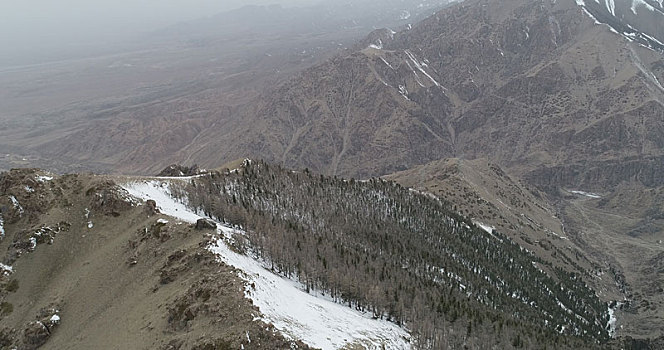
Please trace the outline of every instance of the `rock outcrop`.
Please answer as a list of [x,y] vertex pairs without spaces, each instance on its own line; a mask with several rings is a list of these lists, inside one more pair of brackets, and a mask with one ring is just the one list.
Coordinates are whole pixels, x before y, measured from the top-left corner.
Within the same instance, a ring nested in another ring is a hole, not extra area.
[[167,177],[176,177],[193,176],[199,174],[200,170],[197,165],[195,165],[188,167],[178,164],[174,164],[167,167],[158,174],[158,176]]

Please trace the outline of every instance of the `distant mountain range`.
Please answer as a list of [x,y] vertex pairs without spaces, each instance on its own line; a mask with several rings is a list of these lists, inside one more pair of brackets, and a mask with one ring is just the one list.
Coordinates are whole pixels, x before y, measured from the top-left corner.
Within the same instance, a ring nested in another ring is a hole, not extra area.
[[[306,70],[290,80],[271,89],[235,113],[236,120],[242,120],[240,127],[227,134],[220,129],[210,129],[201,134],[202,145],[188,150],[193,161],[212,164],[245,155],[258,156],[290,166],[307,167],[327,173],[364,177],[383,174],[446,157],[488,157],[520,174],[532,173],[534,181],[549,168],[582,165],[599,167],[627,157],[648,166],[653,158],[662,155],[664,134],[664,89],[660,83],[664,78],[664,60],[659,52],[611,32],[607,26],[595,24],[584,8],[572,1],[526,2],[467,1],[440,12],[403,32],[376,31],[357,50]],[[581,181],[573,176],[567,182]]]

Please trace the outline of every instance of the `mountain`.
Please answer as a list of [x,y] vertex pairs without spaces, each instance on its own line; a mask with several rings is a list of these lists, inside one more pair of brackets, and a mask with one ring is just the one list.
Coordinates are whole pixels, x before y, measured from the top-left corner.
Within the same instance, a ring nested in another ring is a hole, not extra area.
[[183,38],[192,37],[199,39],[218,40],[240,33],[258,36],[265,35],[270,35],[276,32],[283,32],[282,35],[299,35],[312,32],[321,35],[339,30],[340,28],[361,30],[367,32],[378,27],[393,27],[397,29],[410,23],[414,23],[426,18],[441,7],[448,5],[451,1],[443,0],[413,1],[389,0],[381,2],[379,6],[375,2],[364,0],[342,1],[331,3],[316,3],[305,6],[292,6],[270,5],[264,6],[250,5],[202,19],[178,24],[156,32],[155,36],[174,36]]
[[[83,349],[112,346],[139,349],[309,348],[335,349],[344,347],[377,348],[438,348],[450,346],[483,347],[490,344],[519,349],[545,344],[562,348],[594,348],[597,342],[607,344],[610,316],[608,305],[600,301],[581,276],[557,267],[520,246],[499,231],[479,228],[468,218],[454,212],[447,201],[382,180],[352,181],[289,170],[257,162],[246,162],[240,169],[182,177],[116,177],[85,175],[58,176],[34,169],[15,170],[0,174],[0,199],[3,235],[0,247],[7,250],[2,260],[0,282],[0,340],[3,347],[24,349],[49,348]],[[336,207],[327,205],[342,196]]]
[[[662,252],[659,190],[663,184],[664,116],[663,57],[656,47],[601,23],[601,7],[572,1],[528,2],[467,1],[442,10],[405,31],[376,30],[352,51],[301,72],[235,112],[235,118],[243,121],[239,130],[208,129],[200,136],[206,143],[175,155],[202,164],[216,164],[247,155],[259,157],[287,166],[358,178],[397,173],[392,179],[443,196],[470,213],[485,226],[499,228],[522,245],[549,256],[561,249],[557,267],[569,257],[576,269],[595,275],[590,283],[605,301],[612,301],[618,318],[617,336],[644,339],[661,337],[662,320],[659,266]],[[640,6],[633,15],[618,16],[625,27],[629,25],[646,38],[659,35],[646,24],[653,23]],[[486,157],[510,178],[524,180],[498,180],[495,172],[481,163],[463,161]],[[524,202],[528,207],[502,206],[505,199]],[[460,159],[458,167],[438,160],[452,157]]]
[[[245,162],[242,168],[195,178],[170,187],[172,194],[216,220],[246,228],[246,234],[229,237],[239,251],[245,251],[283,275],[298,279],[312,292],[324,294],[349,306],[407,326],[411,332],[414,346],[434,349],[467,345],[473,349],[494,345],[505,347],[531,347],[535,344],[556,344],[560,348],[580,346],[592,348],[597,341],[606,344],[610,327],[608,304],[602,303],[584,281],[593,275],[574,273],[517,244],[500,230],[482,229],[469,218],[455,212],[451,203],[432,195],[415,191],[384,180],[352,181],[290,170],[260,162]],[[558,340],[559,333],[569,335]]]
[[[326,173],[361,177],[386,174],[446,157],[478,158],[486,156],[513,173],[529,177],[535,184],[554,177],[578,187],[591,166],[601,171],[627,160],[647,172],[655,170],[662,153],[663,114],[662,55],[612,32],[604,25],[598,25],[577,2],[527,2],[467,1],[443,10],[407,30],[394,34],[388,31],[379,31],[357,51],[339,56],[302,72],[236,112],[234,117],[243,121],[241,128],[228,134],[218,128],[207,129],[200,137],[206,144],[194,145],[174,158],[188,157],[201,164],[215,164],[247,155],[260,157],[294,167],[306,167]],[[609,186],[608,181],[594,186]]]
[[80,349],[103,348],[158,349],[215,349],[238,348],[253,341],[251,347],[263,349],[287,348],[294,346],[307,349],[306,345],[284,339],[270,326],[253,320],[256,309],[244,295],[244,284],[233,267],[219,262],[217,256],[207,248],[214,230],[200,230],[159,213],[154,206],[142,205],[125,190],[107,177],[78,175],[58,176],[33,169],[24,169],[0,174],[0,223],[2,259],[0,282],[0,347],[4,349]]
[[76,172],[85,171],[127,173],[156,173],[169,164],[188,162],[188,158],[173,160],[172,155],[193,145],[199,146],[210,141],[199,135],[216,125],[225,131],[240,129],[232,125],[243,121],[227,118],[240,105],[248,104],[267,86],[273,86],[296,72],[346,50],[356,41],[377,27],[392,27],[396,30],[430,15],[436,9],[447,4],[446,0],[400,1],[372,2],[374,1],[330,2],[326,6],[312,3],[302,7],[251,6],[170,27],[136,39],[132,48],[85,59],[75,59],[45,64],[3,68],[0,74],[0,100],[3,106],[0,116],[0,169],[7,170],[16,167],[38,167],[60,172]]
[[[453,159],[444,159],[385,176],[387,180],[394,181],[406,187],[433,194],[450,202],[463,214],[472,218],[479,225],[489,230],[495,229],[507,235],[516,242],[552,264],[569,271],[593,277],[597,271],[603,268],[601,261],[590,259],[581,247],[577,246],[576,237],[568,235],[567,229],[556,205],[552,204],[546,194],[522,181],[515,179],[500,168],[484,159],[471,160]],[[604,287],[615,287],[614,281],[608,278]],[[613,290],[614,299],[619,296],[618,290]]]
[[664,29],[661,24],[664,19],[664,2],[657,0],[607,0],[603,2],[597,1],[588,1],[578,0],[577,4],[582,7],[587,14],[599,23],[607,24],[615,33],[623,35],[627,40],[636,42],[651,49],[664,53]]
[[[30,121],[16,118],[2,123],[22,130],[3,134],[11,163],[27,164],[13,150],[30,149],[66,165],[132,172],[160,169],[183,159],[187,166],[168,168],[163,175],[179,175],[179,169],[211,168],[248,155],[268,161],[246,161],[238,169],[186,171],[188,177],[55,176],[36,170],[14,170],[0,177],[0,231],[5,233],[1,299],[3,344],[32,348],[47,342],[59,349],[75,338],[81,348],[98,347],[106,338],[93,332],[108,327],[147,348],[242,348],[258,336],[263,347],[315,347],[524,348],[657,348],[662,343],[664,235],[662,160],[664,156],[664,62],[659,45],[661,3],[652,1],[618,2],[469,0],[442,10],[405,30],[376,29],[353,47],[325,60],[330,50],[312,59],[321,62],[299,72],[297,62],[231,66],[240,71],[221,82],[208,77],[124,100],[69,106],[62,122],[50,121],[56,131],[30,129]],[[269,7],[260,14],[277,22],[289,17],[283,8]],[[275,66],[298,72],[289,78],[268,73]],[[215,333],[214,320],[229,322],[222,333]],[[211,40],[187,41],[187,45],[207,47]],[[214,33],[219,24],[212,20],[202,33]],[[128,277],[131,270],[139,271],[140,279]],[[104,272],[108,280],[86,271]],[[259,25],[246,30],[268,31]],[[116,322],[126,314],[131,322]]]
[[32,168],[0,173],[0,248],[4,251],[0,266],[0,347],[10,349],[64,348],[71,349],[109,348],[154,349],[231,349],[247,347],[261,349],[293,349],[357,347],[368,348],[410,348],[410,333],[395,323],[376,319],[372,315],[344,305],[321,294],[311,293],[295,279],[287,279],[264,267],[262,262],[240,252],[230,239],[247,234],[238,226],[225,226],[200,216],[173,196],[170,189],[209,174],[177,178],[156,177],[148,178],[73,175],[59,176]]
[[[430,163],[390,175],[386,178],[448,200],[483,227],[500,230],[517,242],[551,264],[588,277],[588,283],[602,299],[612,304],[617,338],[633,337],[646,344],[651,339],[662,338],[661,325],[664,321],[661,309],[664,301],[660,289],[663,282],[660,268],[664,254],[663,238],[664,226],[662,186],[649,187],[634,181],[625,181],[616,184],[612,190],[598,193],[587,192],[587,187],[555,187],[556,196],[551,196],[522,180],[515,179],[497,166],[483,159],[471,160],[450,159]],[[651,349],[657,349],[658,345],[652,345]]]

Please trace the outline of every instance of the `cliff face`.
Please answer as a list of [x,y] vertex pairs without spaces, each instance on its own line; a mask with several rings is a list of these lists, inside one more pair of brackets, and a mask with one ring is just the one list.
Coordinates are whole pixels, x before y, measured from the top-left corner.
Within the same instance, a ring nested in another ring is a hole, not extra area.
[[622,182],[632,182],[641,184],[648,187],[664,186],[664,157],[639,157],[604,162],[600,161],[590,162],[583,164],[578,163],[553,167],[544,167],[534,170],[525,176],[528,181],[552,193],[556,193],[559,187],[583,188],[594,191],[611,190]]

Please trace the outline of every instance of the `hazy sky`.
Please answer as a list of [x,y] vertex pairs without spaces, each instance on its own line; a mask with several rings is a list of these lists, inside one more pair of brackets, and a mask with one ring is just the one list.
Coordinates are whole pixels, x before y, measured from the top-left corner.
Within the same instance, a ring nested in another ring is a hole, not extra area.
[[316,0],[145,0],[0,0],[0,50],[29,51],[49,50],[54,47],[72,47],[89,44],[98,41],[111,41],[142,33],[178,22],[207,16],[249,4],[264,4],[281,3],[285,5],[293,5],[316,2]]

